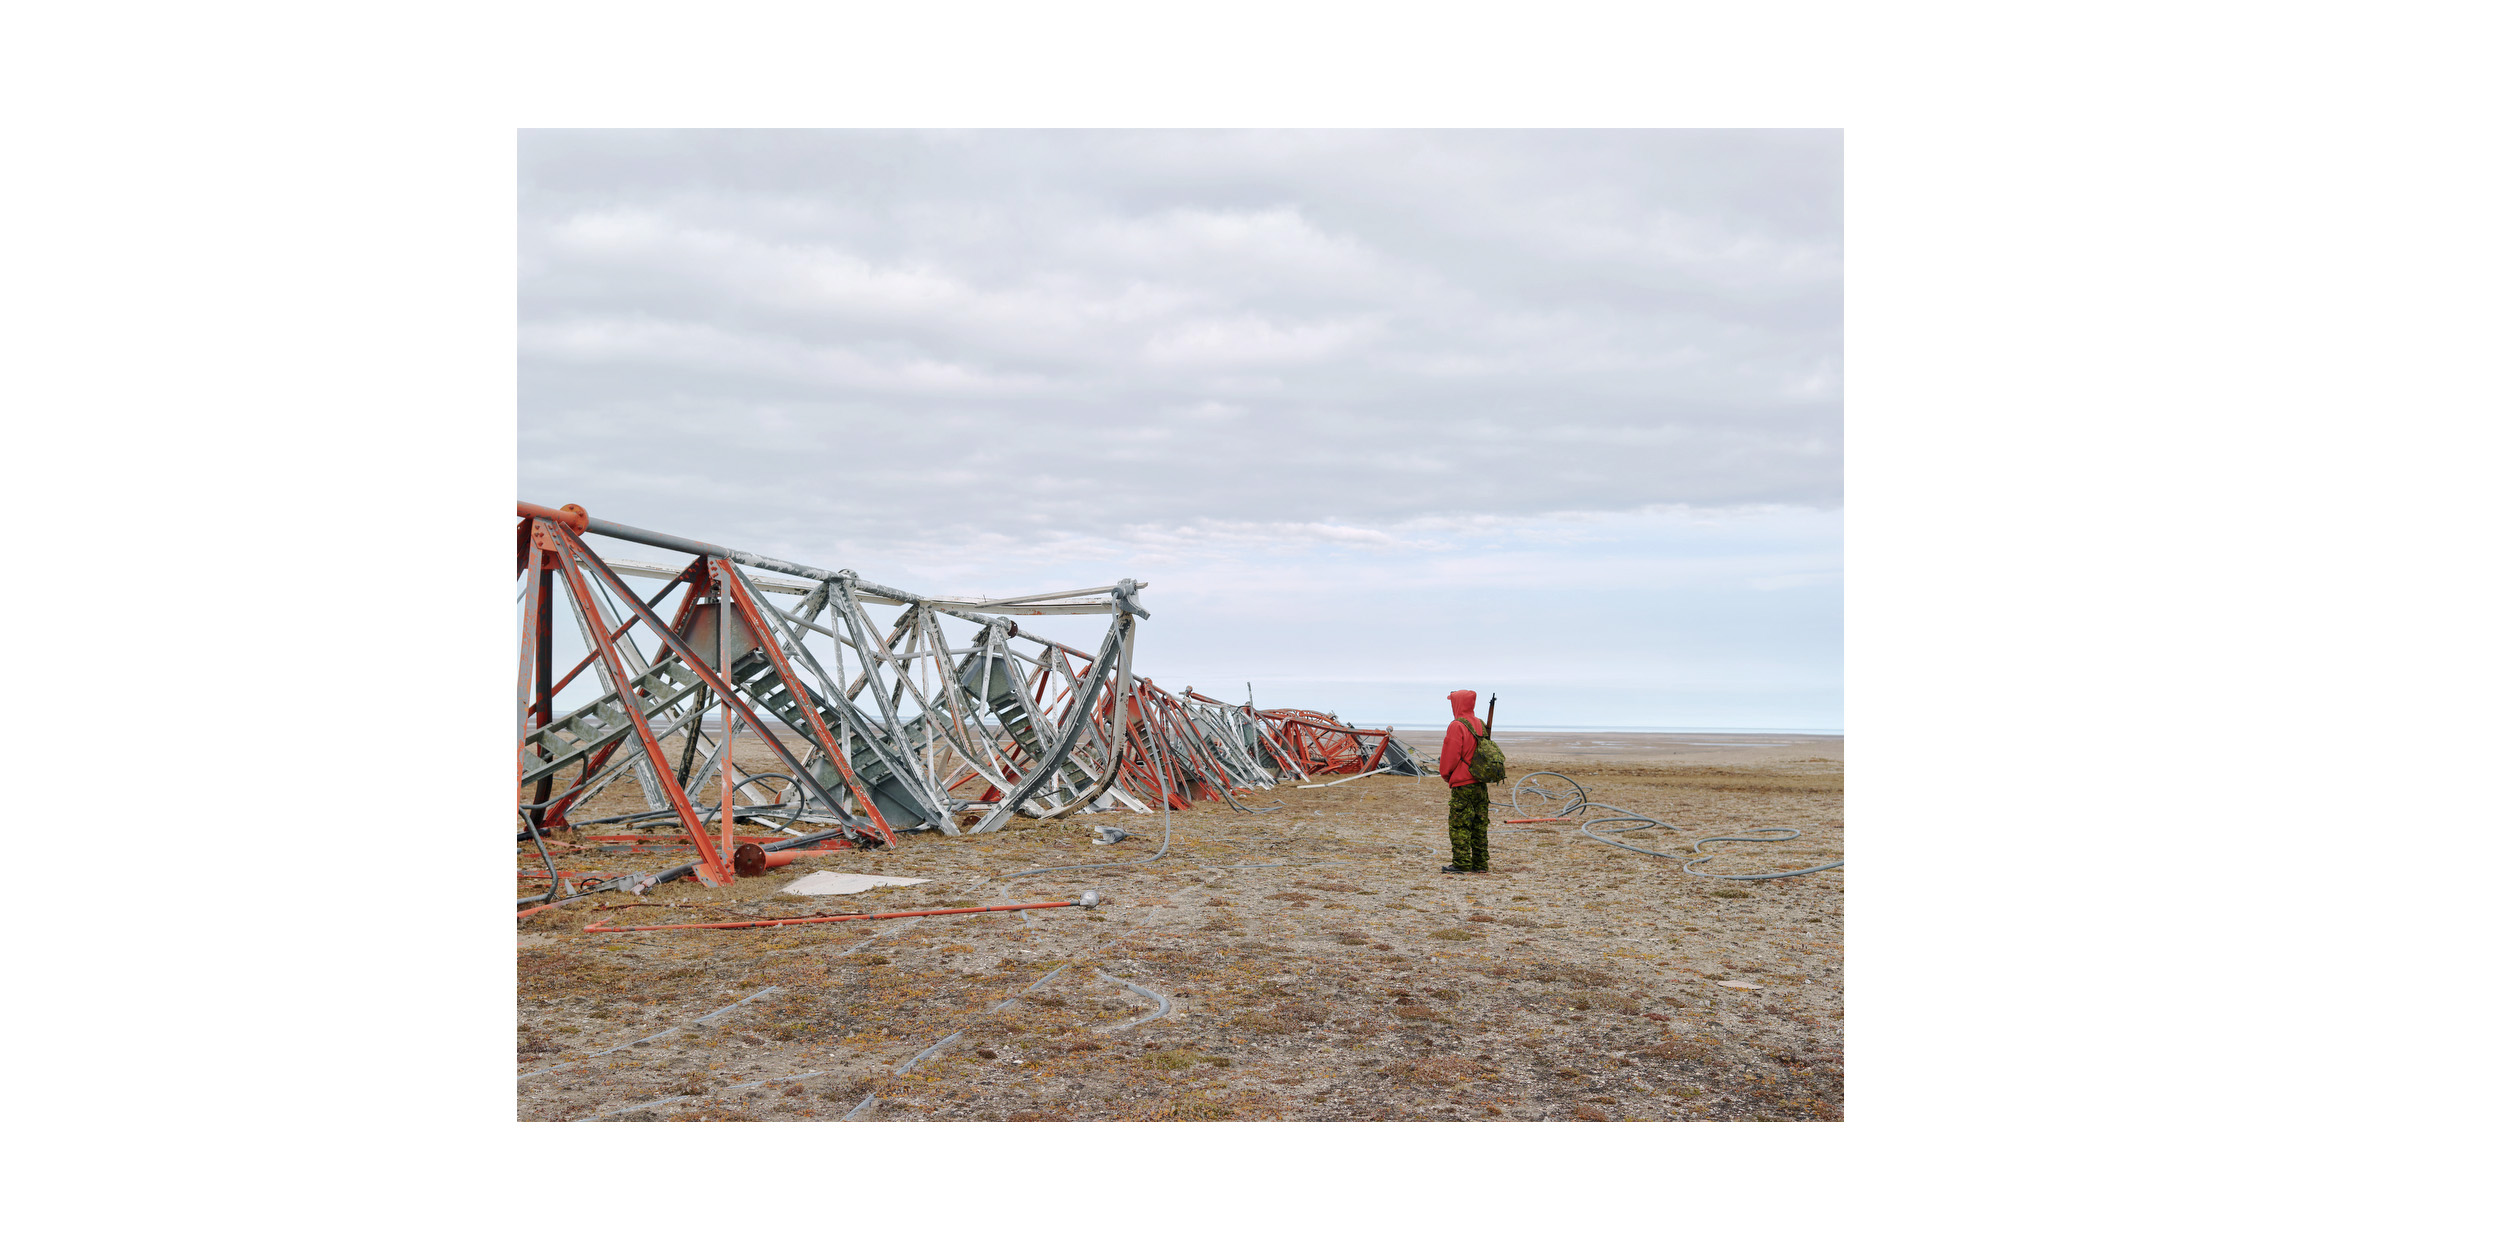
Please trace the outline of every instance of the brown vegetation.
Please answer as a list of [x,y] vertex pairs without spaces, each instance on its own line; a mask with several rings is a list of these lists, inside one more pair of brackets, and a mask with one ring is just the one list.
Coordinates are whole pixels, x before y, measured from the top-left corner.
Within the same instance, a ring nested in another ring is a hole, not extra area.
[[[834,1120],[876,1095],[863,1120],[929,1120],[1836,1119],[1842,1114],[1841,871],[1772,882],[1720,883],[1576,836],[1576,824],[1494,825],[1492,875],[1445,876],[1444,791],[1436,779],[1373,777],[1340,786],[1250,796],[1284,810],[1244,816],[1216,803],[1174,815],[1171,853],[1156,864],[995,882],[997,872],[1151,854],[1160,818],[1123,813],[1083,823],[1022,821],[977,838],[911,834],[897,851],[847,853],[709,891],[688,883],[659,888],[643,906],[597,913],[580,903],[523,920],[518,954],[520,1115],[526,1119]],[[1715,846],[1714,871],[1773,871],[1839,857],[1841,776],[1835,760],[1785,758],[1756,768],[1576,760],[1565,767],[1596,797],[1709,834],[1780,823],[1810,830],[1793,844]],[[749,930],[585,934],[584,924],[676,923],[973,900],[1069,898],[1091,887],[1105,907]],[[932,885],[828,902],[775,895],[790,878],[826,866],[932,879]],[[1171,1014],[1124,1030],[1153,1004],[1094,975],[1098,968],[1171,998]],[[1113,848],[1091,847],[1085,823],[1109,822],[1144,836]],[[564,867],[676,861],[589,853],[564,856]],[[959,1030],[963,1036],[899,1074],[901,1064]],[[1537,766],[1533,751],[1511,747],[1514,776]]]

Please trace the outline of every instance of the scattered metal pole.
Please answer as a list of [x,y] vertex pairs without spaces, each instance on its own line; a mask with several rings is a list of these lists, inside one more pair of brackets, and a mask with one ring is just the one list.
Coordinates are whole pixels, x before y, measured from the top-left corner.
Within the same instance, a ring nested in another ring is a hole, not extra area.
[[1058,908],[1085,905],[1077,901],[1063,900],[1047,902],[1004,904],[978,907],[748,920],[744,921],[648,926],[607,926],[594,923],[585,927],[584,932],[599,933],[703,929],[737,929],[950,915]]

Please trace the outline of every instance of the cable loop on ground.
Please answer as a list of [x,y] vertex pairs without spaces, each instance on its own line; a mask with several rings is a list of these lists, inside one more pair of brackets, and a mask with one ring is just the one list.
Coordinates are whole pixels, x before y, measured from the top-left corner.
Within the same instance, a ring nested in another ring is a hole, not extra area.
[[[1673,823],[1610,804],[1590,801],[1582,784],[1564,774],[1540,770],[1515,780],[1511,807],[1537,819],[1556,820],[1599,808],[1617,815],[1592,817],[1582,822],[1579,833],[1602,844],[1655,857],[1679,861],[1682,872],[1707,879],[1733,881],[1759,881],[1806,875],[1843,866],[1845,860],[1784,872],[1753,874],[1721,874],[1698,871],[1697,866],[1715,858],[1715,853],[1702,853],[1702,845],[1719,842],[1780,843],[1802,836],[1802,830],[1785,826],[1757,827],[1735,834],[1700,837],[1691,843],[1691,855],[1657,850],[1615,840],[1600,833],[1626,836],[1654,828],[1682,834],[1691,832]],[[1784,833],[1785,837],[1750,837],[1745,834]]]

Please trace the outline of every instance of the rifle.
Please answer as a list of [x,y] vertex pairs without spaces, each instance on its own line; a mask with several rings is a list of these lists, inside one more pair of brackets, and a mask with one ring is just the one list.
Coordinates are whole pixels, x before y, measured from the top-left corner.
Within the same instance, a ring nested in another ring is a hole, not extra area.
[[1486,727],[1485,737],[1490,737],[1494,711],[1498,704],[1498,693],[1494,693],[1489,699],[1484,719]]

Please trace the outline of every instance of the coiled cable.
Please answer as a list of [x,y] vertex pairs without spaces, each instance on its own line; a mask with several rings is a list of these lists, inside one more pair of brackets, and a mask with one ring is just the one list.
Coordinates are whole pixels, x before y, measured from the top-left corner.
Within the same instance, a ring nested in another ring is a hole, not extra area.
[[[1780,843],[1802,836],[1802,830],[1784,826],[1755,827],[1737,834],[1704,836],[1691,842],[1692,854],[1684,855],[1633,845],[1600,834],[1627,835],[1655,828],[1683,834],[1692,832],[1672,823],[1614,805],[1591,801],[1578,781],[1560,773],[1542,771],[1529,774],[1514,782],[1511,806],[1521,812],[1554,810],[1540,819],[1568,818],[1597,808],[1617,814],[1585,819],[1578,832],[1602,844],[1655,857],[1679,861],[1683,873],[1714,880],[1755,881],[1800,876],[1842,866],[1846,860],[1790,871],[1756,874],[1720,874],[1697,871],[1697,866],[1715,857],[1715,853],[1702,853],[1702,845],[1721,842]],[[1781,833],[1784,837],[1751,837],[1746,834]]]

